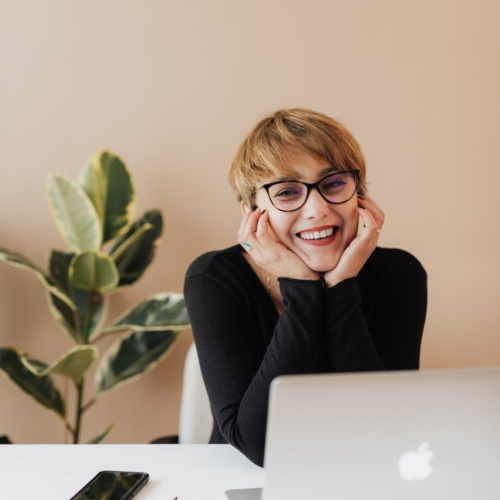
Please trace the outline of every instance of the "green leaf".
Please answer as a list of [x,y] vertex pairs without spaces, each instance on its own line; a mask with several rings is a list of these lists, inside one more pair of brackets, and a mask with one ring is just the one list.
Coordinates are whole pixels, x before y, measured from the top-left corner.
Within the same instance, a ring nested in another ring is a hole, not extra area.
[[133,245],[139,240],[143,233],[153,228],[152,224],[146,223],[140,227],[126,240],[117,248],[113,252],[110,256],[115,262],[121,258],[127,251],[132,250]]
[[27,354],[13,348],[0,348],[0,368],[24,391],[47,409],[64,418],[65,414],[64,403],[60,394],[49,375],[41,377],[34,374],[22,363],[21,358]]
[[92,203],[82,189],[74,184],[67,177],[57,174],[49,174],[47,178],[47,190],[51,212],[61,235],[72,251],[79,252],[86,250],[98,250],[102,243],[102,230],[100,220]]
[[114,429],[114,424],[110,424],[107,428],[104,429],[96,436],[90,441],[89,440],[88,444],[98,444],[103,441],[108,434]]
[[103,229],[103,244],[117,236],[124,233],[133,220],[136,207],[135,191],[131,176],[124,162],[115,154],[107,149],[93,155],[87,162],[78,179],[78,183],[93,204],[102,223]]
[[[81,337],[83,329],[88,313],[90,302],[90,292],[79,288],[73,287],[69,279],[69,268],[71,261],[75,254],[52,250],[50,257],[49,264],[50,276],[60,287],[64,289],[74,302],[76,307],[76,311],[68,307],[67,305],[52,294],[48,294],[48,302],[49,308],[57,322],[61,324],[64,329],[76,343],[84,340]],[[100,330],[106,318],[109,301],[107,297],[95,291],[93,296],[94,306],[94,310],[90,327],[89,337]]]
[[[142,275],[153,259],[156,251],[163,228],[163,220],[161,211],[157,210],[152,210],[147,212],[131,226],[128,230],[117,242],[110,252],[111,257],[114,259],[119,273],[120,278],[118,286],[113,293],[115,293],[123,288],[136,282]],[[141,228],[147,224],[153,227],[144,232],[131,244],[124,250],[119,248],[137,231],[145,231]]]
[[25,257],[21,254],[0,248],[0,260],[10,265],[32,272],[42,283],[48,291],[57,296],[57,297],[71,308],[75,308],[76,307],[71,298],[65,293],[65,289],[58,283],[49,276],[44,273],[40,268],[33,264]]
[[[31,359],[27,354],[23,354],[20,359],[23,364],[27,368],[34,374],[38,376],[39,376],[39,372],[42,372],[48,368],[50,366],[39,360]],[[26,360],[29,360],[29,364],[26,363]]]
[[28,355],[21,356],[21,361],[31,372],[38,376],[44,376],[50,373],[57,373],[78,380],[85,374],[95,361],[98,355],[98,351],[97,346],[81,345],[73,348],[68,351],[60,357],[49,366],[31,359]]
[[170,351],[175,342],[180,336],[178,331],[166,330],[162,331],[149,331],[133,332],[114,343],[103,357],[95,373],[94,389],[96,394],[100,395],[126,382],[130,382],[154,368]]
[[0,437],[0,444],[13,444],[7,435],[3,435],[1,436]]
[[108,292],[114,289],[118,283],[119,279],[118,272],[114,262],[107,254],[97,251],[86,251],[74,256],[70,264],[69,271],[70,282],[76,287],[87,290],[96,290],[102,293]]
[[74,289],[70,281],[68,272],[70,263],[75,254],[56,250],[51,250],[48,263],[48,268],[50,276],[59,289],[65,291],[63,292],[74,300],[74,296],[73,293]]
[[106,334],[124,330],[142,331],[146,330],[150,331],[157,330],[182,330],[190,327],[189,319],[183,294],[167,292],[154,295],[146,299],[127,310],[108,327],[101,332],[101,334]]

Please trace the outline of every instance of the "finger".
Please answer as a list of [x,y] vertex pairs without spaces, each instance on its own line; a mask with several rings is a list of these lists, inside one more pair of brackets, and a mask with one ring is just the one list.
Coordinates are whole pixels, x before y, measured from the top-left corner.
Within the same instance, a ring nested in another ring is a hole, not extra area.
[[377,223],[377,227],[381,229],[384,223],[385,219],[385,214],[380,208],[373,200],[369,199],[363,199],[358,197],[358,205],[364,207],[370,211],[375,218]]
[[268,233],[269,227],[269,216],[267,211],[264,211],[259,218],[257,222],[256,233],[257,238],[260,239],[266,234]]
[[367,238],[369,239],[375,236],[378,238],[379,234],[376,229],[381,229],[377,225],[377,223],[373,215],[370,211],[366,209],[358,208],[358,211],[362,218],[363,218],[364,226],[359,236],[363,239]]
[[248,218],[241,234],[240,238],[252,247],[252,249],[262,249],[262,246],[256,236],[257,223],[261,213],[261,209],[257,208]]
[[257,226],[258,220],[261,215],[261,210],[258,206],[250,215],[247,221],[247,223],[244,230],[246,232],[251,232],[255,233]]
[[249,211],[244,214],[244,215],[238,231],[238,237],[241,238],[243,234],[245,228],[249,218],[252,213],[252,212]]

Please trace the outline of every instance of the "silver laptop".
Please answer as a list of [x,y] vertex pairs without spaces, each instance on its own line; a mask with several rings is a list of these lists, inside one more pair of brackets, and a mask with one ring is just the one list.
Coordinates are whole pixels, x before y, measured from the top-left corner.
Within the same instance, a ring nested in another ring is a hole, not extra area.
[[347,499],[422,500],[461,499],[498,500],[500,493],[500,367],[479,368],[372,372],[367,373],[279,376],[271,384],[264,466],[266,470],[264,489],[234,490],[225,492],[230,500],[342,500]]

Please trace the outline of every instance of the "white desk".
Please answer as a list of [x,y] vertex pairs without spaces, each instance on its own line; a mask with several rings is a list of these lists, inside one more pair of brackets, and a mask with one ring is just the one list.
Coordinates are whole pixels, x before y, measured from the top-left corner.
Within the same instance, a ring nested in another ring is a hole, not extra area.
[[224,492],[229,489],[262,487],[264,483],[264,470],[251,462],[231,445],[100,445],[0,445],[0,500],[67,500],[73,495],[101,470],[116,470],[146,472],[150,475],[149,482],[137,496],[137,500],[173,500],[176,496],[181,500],[228,500]]

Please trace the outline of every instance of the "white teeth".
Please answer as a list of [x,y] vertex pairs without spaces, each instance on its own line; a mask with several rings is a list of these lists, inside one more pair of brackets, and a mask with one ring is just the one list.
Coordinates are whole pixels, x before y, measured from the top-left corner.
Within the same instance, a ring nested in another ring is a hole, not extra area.
[[335,228],[328,228],[330,229],[323,230],[320,232],[316,231],[312,232],[313,231],[299,233],[299,237],[304,238],[302,239],[310,240],[314,239],[315,240],[325,238],[331,236],[334,232]]

